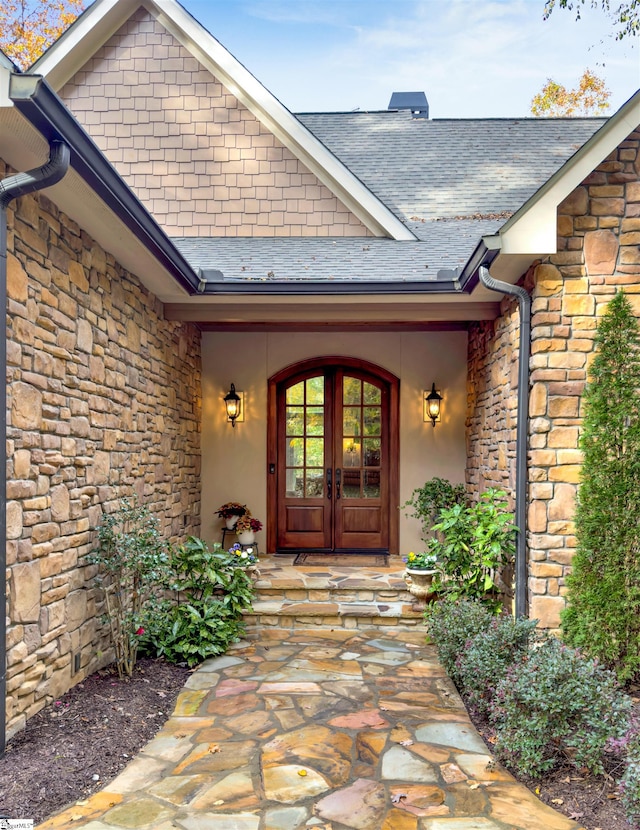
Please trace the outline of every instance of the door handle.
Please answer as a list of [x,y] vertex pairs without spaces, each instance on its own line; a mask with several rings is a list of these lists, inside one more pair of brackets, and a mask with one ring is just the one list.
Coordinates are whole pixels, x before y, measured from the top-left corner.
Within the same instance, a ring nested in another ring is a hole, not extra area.
[[332,469],[327,467],[326,474],[327,496],[328,500],[332,498]]
[[335,477],[336,479],[336,500],[339,500],[341,497],[340,489],[341,485],[341,469],[336,469]]

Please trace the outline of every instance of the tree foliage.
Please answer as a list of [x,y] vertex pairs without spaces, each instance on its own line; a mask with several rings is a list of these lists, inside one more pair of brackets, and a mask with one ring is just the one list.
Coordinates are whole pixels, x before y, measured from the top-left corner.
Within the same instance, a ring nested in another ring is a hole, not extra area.
[[621,290],[609,304],[598,328],[595,353],[584,398],[585,409],[581,446],[584,456],[576,515],[577,550],[573,562],[573,572],[568,581],[568,606],[563,615],[562,624],[566,640],[615,669],[621,680],[633,677],[640,669],[640,489],[640,334],[630,303]]
[[[593,8],[601,7],[606,14],[612,19],[616,30],[616,38],[620,40],[628,36],[638,36],[640,32],[640,0],[630,0],[612,5],[611,0],[589,0],[589,4]],[[546,0],[544,11],[544,20],[548,19],[556,6],[562,9],[575,10],[577,19],[581,18],[582,8],[587,4],[587,0]]]
[[22,69],[29,67],[67,28],[84,8],[84,0],[4,0],[0,5],[0,49]]
[[569,89],[549,78],[539,94],[534,96],[531,102],[531,111],[534,116],[561,117],[570,117],[600,115],[604,114],[609,107],[610,90],[606,86],[605,81],[590,70],[586,68],[575,89]]

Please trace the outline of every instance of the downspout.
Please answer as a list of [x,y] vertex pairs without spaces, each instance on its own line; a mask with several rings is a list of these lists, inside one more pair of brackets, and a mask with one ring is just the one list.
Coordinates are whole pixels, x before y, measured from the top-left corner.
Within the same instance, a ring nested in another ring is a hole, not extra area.
[[482,265],[479,270],[479,278],[482,285],[491,290],[517,297],[519,305],[520,323],[516,449],[515,518],[517,527],[515,573],[515,614],[517,618],[527,616],[527,558],[526,535],[527,505],[527,466],[529,391],[529,369],[531,346],[531,297],[524,288],[497,280],[490,275],[487,267]]
[[[69,168],[70,152],[69,147],[61,141],[51,141],[49,160],[43,165],[32,170],[7,177],[0,181],[0,308],[7,310],[7,208],[12,200],[53,185],[63,178]],[[5,541],[0,542],[0,573],[3,577],[0,601],[0,758],[4,756],[6,744],[6,643],[7,631],[6,614],[7,610],[5,577],[7,564],[6,551],[6,473],[0,477],[0,539]],[[6,397],[7,393],[6,376],[6,325],[5,331],[0,339],[0,376],[3,380],[5,392],[5,401],[0,408],[0,433],[3,437],[3,445],[6,446],[7,421],[6,416]]]

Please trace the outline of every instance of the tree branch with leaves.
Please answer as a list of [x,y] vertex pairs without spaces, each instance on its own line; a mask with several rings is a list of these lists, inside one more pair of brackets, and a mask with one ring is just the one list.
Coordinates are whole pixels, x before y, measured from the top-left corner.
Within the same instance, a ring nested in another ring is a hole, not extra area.
[[0,49],[16,64],[22,69],[28,68],[71,24],[84,8],[84,0],[4,0],[0,6]]
[[[610,0],[588,0],[591,8],[601,8],[611,19],[615,27],[615,33],[616,39],[621,40],[626,37],[634,37],[640,35],[640,0],[630,0],[612,5]],[[576,12],[576,20],[581,19],[583,7],[587,5],[587,0],[546,0],[543,18],[547,20],[556,7]]]
[[589,69],[585,69],[576,88],[569,89],[550,78],[540,92],[531,101],[531,113],[537,117],[571,117],[604,115],[609,107],[610,90],[606,86],[605,81]]

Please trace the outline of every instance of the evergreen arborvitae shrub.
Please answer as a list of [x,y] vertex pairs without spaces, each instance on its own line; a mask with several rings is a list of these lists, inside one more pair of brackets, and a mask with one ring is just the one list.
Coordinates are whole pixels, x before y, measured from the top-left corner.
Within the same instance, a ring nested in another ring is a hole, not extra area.
[[624,293],[620,290],[611,301],[598,326],[596,348],[584,397],[584,420],[580,446],[584,454],[576,513],[577,549],[568,583],[568,605],[563,614],[562,625],[565,640],[614,669],[622,681],[632,677],[640,670],[640,339],[637,320]]

